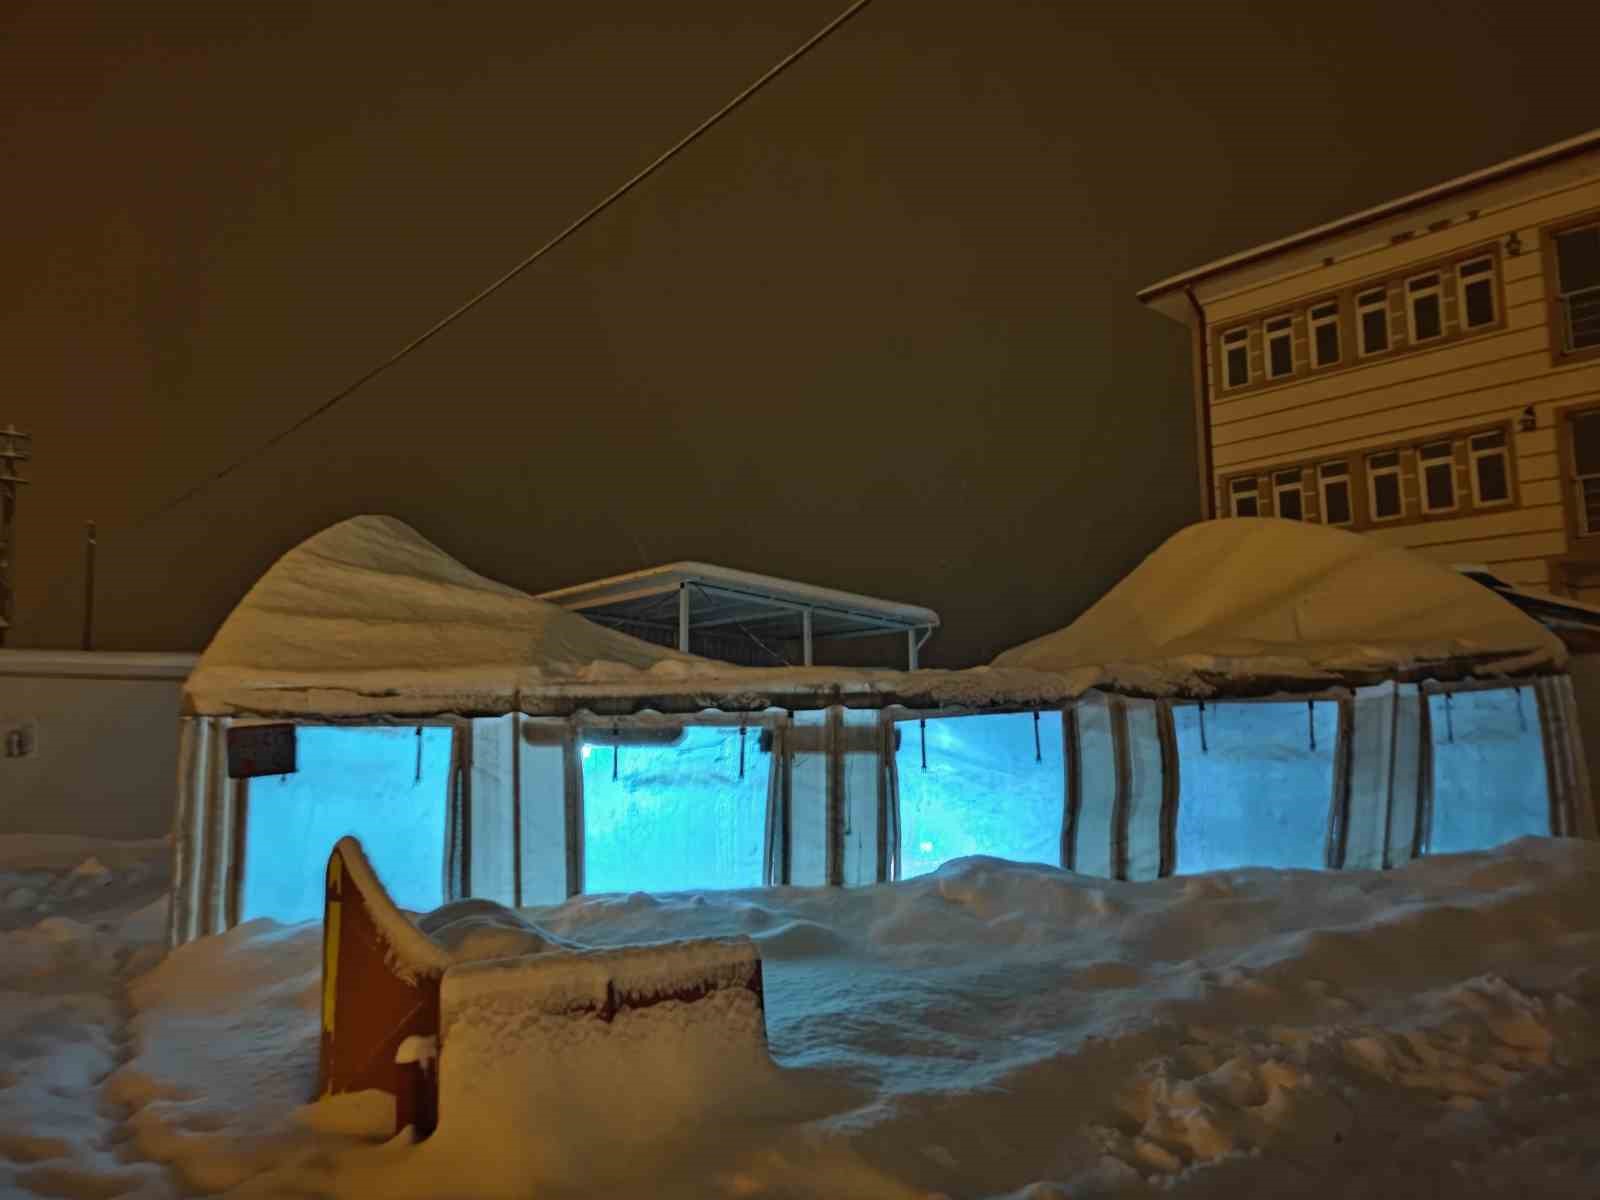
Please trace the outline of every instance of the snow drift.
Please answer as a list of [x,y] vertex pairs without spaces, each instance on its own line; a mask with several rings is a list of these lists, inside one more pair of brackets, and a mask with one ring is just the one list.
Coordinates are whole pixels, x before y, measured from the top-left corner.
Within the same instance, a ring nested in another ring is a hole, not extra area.
[[[664,1053],[604,1055],[577,1044],[528,1092],[503,1086],[539,1069],[517,1032],[525,1011],[481,1022],[482,1070],[462,1077],[462,1125],[418,1145],[390,1139],[394,1105],[367,1092],[304,1105],[316,1082],[320,926],[254,922],[161,955],[138,912],[160,879],[129,883],[139,861],[95,845],[20,871],[0,861],[0,890],[68,898],[10,908],[0,938],[0,1191],[23,1196],[387,1196],[922,1197],[1103,1198],[1289,1195],[1346,1200],[1402,1196],[1584,1196],[1600,1190],[1600,844],[1528,838],[1495,852],[1437,857],[1384,873],[1239,870],[1132,885],[988,859],[964,859],[914,881],[872,887],[586,897],[521,915],[564,939],[612,947],[657,938],[749,936],[763,954],[772,1067],[730,1056],[711,1029],[666,1043]],[[94,856],[111,880],[82,891],[77,866]],[[685,1078],[715,1085],[688,1094]]]

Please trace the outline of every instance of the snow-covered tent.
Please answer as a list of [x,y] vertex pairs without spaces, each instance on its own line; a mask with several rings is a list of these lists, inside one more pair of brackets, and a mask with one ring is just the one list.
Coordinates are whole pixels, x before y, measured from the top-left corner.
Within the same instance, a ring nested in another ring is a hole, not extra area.
[[996,667],[1072,673],[1097,663],[1111,683],[1102,699],[1072,706],[1081,784],[1068,809],[1077,840],[1064,853],[1064,865],[1134,878],[1236,866],[1387,867],[1421,854],[1483,848],[1526,834],[1595,836],[1595,824],[1564,647],[1554,635],[1487,588],[1415,554],[1339,530],[1278,519],[1236,519],[1196,524],[1173,537],[1072,625],[998,656]]
[[366,516],[343,521],[289,551],[263,575],[221,626],[186,685],[181,739],[172,936],[181,941],[257,916],[303,919],[322,909],[320,865],[340,835],[358,835],[399,903],[421,911],[465,895],[516,905],[558,901],[580,891],[863,882],[894,875],[893,846],[883,827],[882,710],[1058,707],[1091,683],[1025,671],[907,672],[825,668],[745,668],[690,656],[627,636],[472,572],[398,520]]
[[1070,627],[965,672],[733,667],[639,641],[473,573],[397,520],[359,516],[311,537],[272,566],[221,627],[185,688],[172,935],[182,941],[257,916],[308,918],[321,910],[321,864],[340,835],[357,834],[400,905],[421,911],[469,895],[517,906],[559,901],[580,892],[799,884],[856,884],[913,876],[959,855],[985,853],[1129,879],[1229,865],[1377,866],[1526,833],[1593,834],[1561,644],[1476,582],[1342,531],[1277,521],[1218,521],[1183,530]]

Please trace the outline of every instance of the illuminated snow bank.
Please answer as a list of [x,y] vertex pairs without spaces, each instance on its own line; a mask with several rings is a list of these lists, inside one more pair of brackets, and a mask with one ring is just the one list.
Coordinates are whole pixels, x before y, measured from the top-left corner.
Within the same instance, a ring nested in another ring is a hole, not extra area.
[[[1240,870],[1135,884],[1089,879],[1056,869],[969,858],[902,884],[836,889],[764,889],[657,897],[588,896],[521,915],[570,940],[616,946],[647,939],[748,935],[761,950],[773,1068],[750,1067],[694,1034],[624,1061],[576,1046],[560,1060],[574,1103],[544,1084],[515,1089],[535,1066],[513,1022],[482,1026],[483,1073],[461,1079],[461,1127],[417,1145],[393,1139],[394,1105],[368,1093],[305,1105],[316,1084],[321,930],[258,921],[178,949],[152,970],[148,947],[129,979],[117,973],[132,941],[112,912],[11,910],[25,925],[0,937],[0,1028],[10,1035],[12,1086],[0,1090],[0,1125],[18,1148],[54,1146],[52,1159],[0,1161],[0,1192],[58,1194],[69,1169],[81,1194],[109,1194],[148,1178],[149,1193],[427,1197],[560,1195],[869,1197],[962,1196],[1410,1196],[1593,1195],[1600,1122],[1600,845],[1532,838],[1493,852],[1425,859],[1385,873]],[[2,880],[51,896],[92,851],[115,875],[80,904],[123,889],[127,865],[100,844]],[[682,1076],[716,1077],[716,1090],[685,1095]]]

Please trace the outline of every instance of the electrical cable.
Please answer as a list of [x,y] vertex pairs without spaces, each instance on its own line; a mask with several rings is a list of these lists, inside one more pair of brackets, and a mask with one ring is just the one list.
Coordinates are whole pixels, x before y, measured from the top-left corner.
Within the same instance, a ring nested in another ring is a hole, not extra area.
[[[450,326],[611,207],[787,70],[870,4],[873,0],[854,0],[846,8],[658,156],[523,259],[406,344],[314,408],[249,451],[134,522],[120,533],[130,534],[185,503],[249,463],[322,416]],[[47,593],[47,600],[59,592],[60,582]]]

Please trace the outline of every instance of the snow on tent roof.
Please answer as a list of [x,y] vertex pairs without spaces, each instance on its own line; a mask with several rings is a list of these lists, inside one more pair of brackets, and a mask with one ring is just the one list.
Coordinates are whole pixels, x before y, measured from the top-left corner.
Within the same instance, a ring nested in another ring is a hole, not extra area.
[[990,706],[1058,703],[1093,685],[1091,681],[994,670],[905,672],[833,668],[745,668],[687,655],[602,627],[574,613],[478,575],[395,518],[362,515],[333,526],[290,550],[261,577],[219,629],[185,686],[185,710],[198,715],[366,717],[441,714],[566,713],[585,708],[608,714],[650,708],[680,712],[714,707],[748,712],[771,707],[814,708],[833,703]]
[[1316,525],[1274,518],[1236,518],[1201,522],[1175,534],[1070,626],[1007,651],[994,666],[1060,673],[1100,663],[1112,689],[1154,694],[1256,691],[1315,681],[1364,682],[1379,679],[1534,673],[1562,667],[1567,653],[1556,637],[1488,589],[1411,551],[1386,546],[1372,538]]
[[242,694],[272,689],[325,689],[366,694],[372,701],[402,693],[438,701],[442,709],[509,710],[517,687],[531,680],[578,680],[605,673],[601,664],[642,670],[666,661],[694,665],[698,660],[605,628],[469,570],[399,520],[381,516],[357,516],[318,533],[285,554],[256,583],[222,625],[201,658],[186,688],[186,700],[194,711],[224,711],[251,706]]

